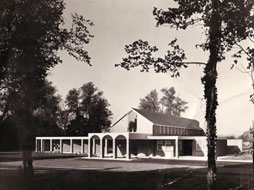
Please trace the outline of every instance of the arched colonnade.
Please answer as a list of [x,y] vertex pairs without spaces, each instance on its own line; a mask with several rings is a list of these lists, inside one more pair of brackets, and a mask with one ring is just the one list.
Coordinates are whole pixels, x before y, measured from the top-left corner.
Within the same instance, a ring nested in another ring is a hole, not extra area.
[[121,158],[130,159],[130,149],[129,145],[130,145],[129,135],[127,134],[97,133],[93,133],[88,135],[88,157],[93,158],[91,157],[108,158],[113,158],[111,159]]

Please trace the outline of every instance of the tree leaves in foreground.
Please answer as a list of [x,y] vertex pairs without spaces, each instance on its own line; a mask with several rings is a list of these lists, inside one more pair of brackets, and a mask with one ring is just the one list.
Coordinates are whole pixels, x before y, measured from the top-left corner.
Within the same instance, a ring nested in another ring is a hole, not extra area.
[[93,36],[89,32],[88,27],[93,26],[92,22],[77,14],[72,15],[72,24],[70,28],[65,28],[63,13],[65,6],[63,0],[42,0],[38,1],[30,0],[2,0],[0,3],[0,92],[1,100],[0,112],[2,121],[6,118],[6,114],[11,114],[15,119],[17,125],[19,125],[23,135],[22,139],[22,143],[26,148],[32,149],[31,145],[34,144],[34,137],[36,130],[36,120],[32,114],[43,104],[44,91],[43,93],[44,82],[49,70],[58,64],[62,62],[57,53],[60,50],[66,50],[72,56],[78,60],[90,64],[90,58],[85,48],[85,46]]
[[[0,4],[0,72],[1,112],[1,120],[5,119],[7,114],[11,114],[17,116],[17,121],[24,129],[30,127],[30,131],[34,131],[33,118],[33,113],[43,102],[43,88],[45,79],[49,69],[62,62],[60,58],[57,54],[58,50],[65,50],[76,59],[90,64],[90,59],[84,45],[88,43],[93,36],[88,32],[88,27],[94,25],[91,21],[85,19],[77,14],[72,15],[72,24],[69,29],[64,27],[63,10],[66,8],[64,2],[60,0],[42,0],[38,2],[30,0],[3,0]],[[10,102],[15,102],[15,106],[10,106]]]
[[81,88],[77,89],[71,89],[68,93],[66,99],[66,104],[67,108],[65,111],[68,115],[68,124],[66,124],[65,129],[67,135],[76,136],[86,136],[90,133],[94,133],[104,131],[102,130],[107,130],[111,123],[110,119],[112,115],[112,113],[108,108],[110,105],[107,100],[103,96],[103,92],[96,88],[92,82],[84,84]]
[[183,50],[177,45],[175,40],[169,43],[170,49],[164,57],[158,57],[154,54],[159,49],[155,46],[150,46],[147,41],[138,40],[131,44],[124,47],[129,57],[123,58],[122,62],[115,66],[120,66],[128,70],[135,67],[140,67],[142,72],[152,69],[156,72],[170,72],[173,77],[179,76],[179,71],[182,67],[186,68],[189,64],[200,64],[205,65],[204,70],[204,75],[202,78],[202,82],[204,85],[204,96],[206,100],[206,114],[205,116],[207,124],[208,163],[208,170],[207,179],[208,189],[216,189],[216,162],[215,158],[216,142],[216,111],[218,103],[217,100],[217,89],[216,85],[217,79],[217,64],[225,58],[224,54],[243,41],[249,38],[253,39],[254,21],[254,13],[253,15],[254,4],[254,0],[198,0],[194,1],[174,0],[178,5],[176,9],[170,7],[166,10],[154,8],[153,14],[157,22],[157,26],[167,24],[172,28],[184,30],[190,26],[195,25],[203,25],[203,30],[207,37],[204,43],[195,45],[210,53],[207,63],[191,62],[185,61],[186,57]]

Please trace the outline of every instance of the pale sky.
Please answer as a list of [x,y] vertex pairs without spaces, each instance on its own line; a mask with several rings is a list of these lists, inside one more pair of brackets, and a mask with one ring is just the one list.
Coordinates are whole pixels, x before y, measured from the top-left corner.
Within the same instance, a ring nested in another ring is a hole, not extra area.
[[[163,88],[175,87],[177,94],[184,100],[188,102],[189,109],[182,116],[199,120],[201,128],[205,128],[204,114],[205,112],[205,103],[203,99],[203,86],[200,80],[203,75],[203,66],[192,66],[187,69],[182,69],[180,78],[171,78],[170,73],[166,74],[156,74],[152,70],[148,73],[140,73],[138,68],[128,71],[116,66],[126,55],[123,47],[139,39],[147,40],[152,45],[156,45],[160,50],[159,55],[163,56],[167,49],[167,44],[177,37],[180,45],[185,51],[188,61],[208,62],[208,53],[195,48],[195,44],[199,43],[205,40],[205,35],[200,26],[196,26],[184,31],[175,31],[167,26],[155,27],[156,22],[152,14],[153,7],[166,8],[172,5],[169,0],[65,0],[67,7],[65,14],[66,25],[70,24],[71,13],[76,12],[93,21],[95,25],[90,29],[91,33],[95,36],[87,46],[87,50],[91,58],[92,68],[83,62],[78,62],[65,52],[59,52],[63,63],[56,66],[50,73],[49,79],[58,90],[58,93],[64,98],[69,90],[73,88],[80,88],[83,84],[91,81],[104,93],[104,97],[108,100],[111,105],[109,109],[113,112],[113,122],[127,112],[132,107],[138,107],[140,98],[142,98],[155,88],[158,91]],[[229,55],[226,60],[218,64],[218,94],[219,104],[217,112],[217,125],[218,135],[234,135],[239,136],[251,126],[254,114],[254,106],[249,100],[249,96],[251,92],[251,81],[248,75],[240,72],[236,69],[230,70],[230,67],[233,62]]]

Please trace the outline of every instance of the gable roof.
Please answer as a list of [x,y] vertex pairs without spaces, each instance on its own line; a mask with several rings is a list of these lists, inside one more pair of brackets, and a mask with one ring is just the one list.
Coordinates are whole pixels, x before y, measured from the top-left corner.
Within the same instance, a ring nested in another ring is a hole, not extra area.
[[150,121],[155,125],[175,126],[176,126],[188,129],[202,130],[204,130],[199,127],[199,123],[197,120],[189,119],[181,117],[174,116],[167,114],[152,112],[151,112],[144,110],[133,108],[132,109],[143,116]]

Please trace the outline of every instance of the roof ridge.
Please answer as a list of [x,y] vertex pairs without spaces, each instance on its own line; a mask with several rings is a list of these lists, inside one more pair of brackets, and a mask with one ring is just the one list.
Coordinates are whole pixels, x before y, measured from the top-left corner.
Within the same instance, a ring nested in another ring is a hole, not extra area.
[[171,115],[167,113],[158,112],[154,112],[142,109],[135,108],[131,108],[133,109],[137,111],[137,110],[140,111],[149,112],[147,113],[155,114],[166,115],[166,116],[178,118],[183,119],[196,121],[198,120],[188,118],[186,117],[179,116]]
[[200,128],[198,120],[186,118],[178,116],[174,116],[169,114],[166,114],[158,112],[153,112],[141,109],[133,108],[132,109],[150,121],[155,125],[174,126],[175,126],[192,129],[198,129],[202,130],[204,129]]

